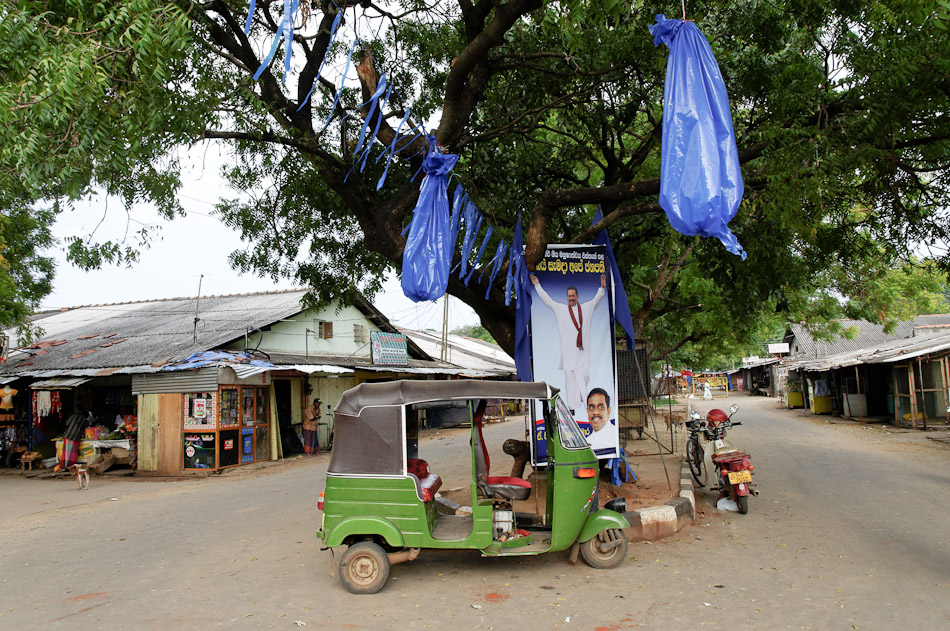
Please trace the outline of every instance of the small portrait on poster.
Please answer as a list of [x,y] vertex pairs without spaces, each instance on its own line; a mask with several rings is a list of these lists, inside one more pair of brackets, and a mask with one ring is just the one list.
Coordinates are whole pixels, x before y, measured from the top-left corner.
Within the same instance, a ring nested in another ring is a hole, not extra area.
[[[588,439],[598,458],[617,458],[619,445],[614,408],[616,385],[614,362],[613,305],[611,275],[603,246],[549,246],[544,257],[528,277],[534,293],[531,309],[532,361],[535,381],[544,381],[561,390],[561,396]],[[539,445],[539,457],[544,455]]]

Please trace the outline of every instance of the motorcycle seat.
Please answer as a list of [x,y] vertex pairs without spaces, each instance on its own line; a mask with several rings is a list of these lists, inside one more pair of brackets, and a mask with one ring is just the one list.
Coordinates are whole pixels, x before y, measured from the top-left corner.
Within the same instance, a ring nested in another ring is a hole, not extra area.
[[732,462],[739,460],[748,459],[750,455],[735,449],[731,449],[718,452],[712,455],[712,460],[717,463]]

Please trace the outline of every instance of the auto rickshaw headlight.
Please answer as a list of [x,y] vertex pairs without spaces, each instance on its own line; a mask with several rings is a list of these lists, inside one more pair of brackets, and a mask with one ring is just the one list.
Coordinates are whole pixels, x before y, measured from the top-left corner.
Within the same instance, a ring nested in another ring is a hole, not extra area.
[[610,500],[605,504],[605,508],[622,514],[626,512],[626,501],[624,497],[619,497]]

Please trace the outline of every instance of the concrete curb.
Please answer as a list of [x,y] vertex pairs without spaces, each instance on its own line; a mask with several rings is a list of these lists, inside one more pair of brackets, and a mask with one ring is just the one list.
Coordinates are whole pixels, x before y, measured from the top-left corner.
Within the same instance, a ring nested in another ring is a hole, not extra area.
[[642,541],[655,540],[670,536],[694,522],[695,516],[695,496],[692,477],[685,458],[681,466],[680,483],[680,493],[678,497],[662,505],[638,509],[624,513],[625,517],[632,526],[626,532],[630,541]]

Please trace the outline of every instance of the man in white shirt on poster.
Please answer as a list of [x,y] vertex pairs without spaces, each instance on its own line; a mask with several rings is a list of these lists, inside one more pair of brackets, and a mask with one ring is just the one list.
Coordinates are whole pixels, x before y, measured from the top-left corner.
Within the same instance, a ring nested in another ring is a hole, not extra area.
[[602,273],[600,287],[589,302],[579,303],[577,290],[574,286],[567,289],[567,303],[560,303],[553,300],[541,286],[537,277],[531,273],[530,279],[540,299],[555,314],[560,341],[561,352],[559,368],[565,371],[565,396],[568,407],[573,411],[579,411],[584,408],[590,373],[590,333],[593,316],[605,293],[606,283],[606,276]]

